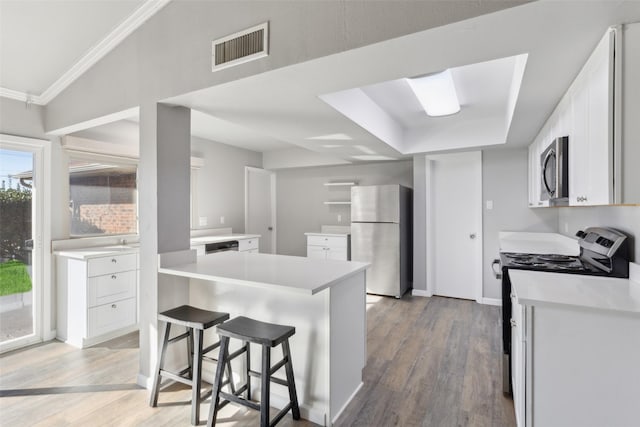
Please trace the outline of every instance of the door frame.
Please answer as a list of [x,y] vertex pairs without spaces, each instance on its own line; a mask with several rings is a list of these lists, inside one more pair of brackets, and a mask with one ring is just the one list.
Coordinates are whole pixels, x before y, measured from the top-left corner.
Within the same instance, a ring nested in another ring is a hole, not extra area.
[[[432,160],[442,159],[452,155],[461,154],[463,152],[446,154],[430,155],[425,155],[425,185],[426,195],[425,199],[426,225],[425,229],[426,253],[426,292],[427,296],[433,296],[435,289],[435,243],[433,238],[436,225],[434,219],[434,210],[432,201],[435,196],[432,186],[432,177],[433,171],[432,164]],[[482,189],[482,151],[474,151],[472,152],[466,152],[475,162],[475,166],[476,178],[474,184],[476,196],[474,202],[475,208],[474,208],[476,219],[479,228],[476,233],[477,244],[475,253],[476,261],[476,265],[475,280],[473,286],[476,302],[482,303],[483,299],[483,228]]]
[[271,253],[276,254],[277,225],[276,216],[276,185],[275,172],[261,168],[245,166],[245,203],[244,207],[245,221],[245,233],[247,233],[249,222],[248,212],[249,208],[249,172],[267,173],[270,177],[271,197],[270,199],[272,228],[271,243]]
[[32,151],[34,158],[34,180],[35,196],[32,200],[32,224],[35,224],[33,232],[34,247],[32,258],[33,284],[33,291],[34,334],[7,342],[0,345],[0,353],[55,338],[56,333],[52,323],[53,305],[54,300],[52,280],[51,233],[51,216],[44,213],[50,211],[51,203],[51,142],[47,140],[0,134],[0,147],[22,151]]

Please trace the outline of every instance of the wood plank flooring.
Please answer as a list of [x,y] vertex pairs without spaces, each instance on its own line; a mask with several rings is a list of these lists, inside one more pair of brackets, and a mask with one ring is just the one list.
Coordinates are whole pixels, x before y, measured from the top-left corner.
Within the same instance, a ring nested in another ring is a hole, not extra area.
[[364,374],[363,387],[336,422],[336,426],[485,426],[498,427],[516,426],[512,400],[503,396],[501,384],[501,349],[500,308],[463,300],[438,297],[426,298],[406,296],[401,299],[368,296],[368,359]]
[[[364,372],[364,386],[337,421],[336,426],[515,426],[512,402],[501,393],[500,309],[467,301],[443,298],[418,298],[407,296],[401,299],[368,296],[368,362]],[[149,392],[135,385],[138,366],[138,335],[135,333],[82,351],[55,341],[0,356],[0,426],[189,426],[189,390],[181,385],[172,386],[160,396],[161,406],[152,409],[148,405]],[[258,425],[257,412],[227,404],[219,419],[221,426]],[[289,414],[279,425],[302,427],[315,425],[306,421],[294,422]],[[202,418],[208,414],[208,404],[202,404]]]

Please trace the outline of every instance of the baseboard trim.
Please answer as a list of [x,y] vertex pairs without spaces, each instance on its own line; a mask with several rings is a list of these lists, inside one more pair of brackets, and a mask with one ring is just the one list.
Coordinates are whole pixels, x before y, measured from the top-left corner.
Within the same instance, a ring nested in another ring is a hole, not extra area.
[[412,296],[425,297],[430,297],[433,295],[426,290],[414,289],[412,291]]
[[483,297],[481,301],[481,304],[497,306],[502,306],[502,301],[501,299],[493,298],[485,298]]
[[348,405],[363,386],[364,384],[362,381],[356,388],[354,391],[345,402],[343,406],[341,407],[333,418],[332,420],[332,424],[335,423],[339,416],[341,415]]

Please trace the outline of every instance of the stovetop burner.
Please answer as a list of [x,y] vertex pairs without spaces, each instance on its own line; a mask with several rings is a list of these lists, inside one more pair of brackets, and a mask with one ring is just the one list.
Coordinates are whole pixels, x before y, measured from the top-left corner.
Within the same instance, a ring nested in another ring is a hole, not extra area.
[[563,255],[552,254],[548,255],[541,255],[537,256],[538,259],[544,261],[559,263],[564,263],[571,262],[576,260],[576,257],[567,256]]

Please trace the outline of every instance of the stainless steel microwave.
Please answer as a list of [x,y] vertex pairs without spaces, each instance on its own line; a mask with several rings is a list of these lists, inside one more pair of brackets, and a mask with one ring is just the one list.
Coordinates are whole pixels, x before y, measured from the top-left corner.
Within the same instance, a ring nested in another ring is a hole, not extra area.
[[555,138],[545,149],[542,153],[540,158],[541,172],[541,201],[548,200],[551,206],[557,206],[568,205],[569,199],[568,148],[568,136]]

